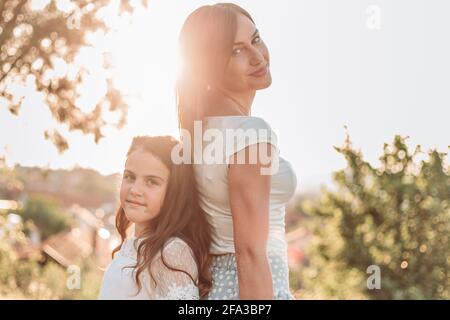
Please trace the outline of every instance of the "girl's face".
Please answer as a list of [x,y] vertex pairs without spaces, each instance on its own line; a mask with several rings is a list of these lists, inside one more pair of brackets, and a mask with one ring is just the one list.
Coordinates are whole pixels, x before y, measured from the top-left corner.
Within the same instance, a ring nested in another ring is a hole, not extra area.
[[[250,90],[257,90],[264,89],[270,86],[272,81],[269,67],[270,61],[269,53],[267,48],[260,36],[258,31],[252,21],[243,14],[239,14],[237,18],[237,32],[235,38],[233,50],[224,78],[224,82],[225,88],[239,92]],[[258,71],[263,70],[263,72]],[[258,72],[258,74],[253,73]]]
[[158,216],[164,200],[170,174],[169,170],[162,161],[151,153],[140,149],[136,149],[127,157],[120,193],[120,202],[127,218],[132,222],[136,224],[136,229],[141,229],[149,223],[153,219]]

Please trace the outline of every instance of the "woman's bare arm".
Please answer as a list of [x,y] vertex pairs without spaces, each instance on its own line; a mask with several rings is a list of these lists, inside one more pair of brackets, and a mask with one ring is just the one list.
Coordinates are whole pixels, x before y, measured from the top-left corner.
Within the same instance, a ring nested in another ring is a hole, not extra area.
[[269,200],[271,175],[261,175],[261,169],[266,167],[258,157],[256,164],[249,164],[250,152],[257,152],[258,148],[266,148],[269,157],[272,149],[268,143],[260,143],[248,147],[234,155],[234,163],[237,158],[245,153],[245,164],[235,164],[231,164],[228,172],[230,202],[233,219],[234,237],[238,274],[240,299],[263,299],[268,300],[273,298],[272,278],[266,250],[269,226]]

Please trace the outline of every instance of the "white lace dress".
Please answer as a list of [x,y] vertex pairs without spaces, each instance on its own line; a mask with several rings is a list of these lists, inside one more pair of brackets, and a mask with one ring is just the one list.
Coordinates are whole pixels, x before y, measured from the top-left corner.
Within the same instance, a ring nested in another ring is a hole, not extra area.
[[[131,238],[126,240],[108,267],[104,275],[101,289],[100,290],[99,299],[104,300],[125,300],[132,299],[143,300],[147,299],[154,300],[199,300],[199,290],[190,277],[186,273],[172,270],[166,267],[161,258],[161,252],[154,260],[152,266],[153,274],[157,284],[152,279],[149,272],[141,272],[140,277],[142,287],[139,293],[134,275],[135,269],[126,267],[135,265],[137,257],[137,246],[140,240],[135,238]],[[169,266],[186,271],[197,281],[198,277],[198,269],[191,249],[188,244],[179,238],[171,238],[165,246],[163,252],[165,261]]]

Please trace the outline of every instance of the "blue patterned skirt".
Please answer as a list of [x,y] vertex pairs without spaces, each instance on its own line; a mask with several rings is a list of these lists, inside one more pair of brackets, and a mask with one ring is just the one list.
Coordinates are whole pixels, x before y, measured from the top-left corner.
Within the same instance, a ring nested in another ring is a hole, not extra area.
[[[206,299],[211,300],[239,300],[239,289],[237,271],[236,256],[232,253],[222,255],[213,256],[211,267],[212,283],[211,289]],[[272,275],[274,296],[274,300],[295,300],[289,289],[289,271],[286,256],[280,255],[268,255]]]

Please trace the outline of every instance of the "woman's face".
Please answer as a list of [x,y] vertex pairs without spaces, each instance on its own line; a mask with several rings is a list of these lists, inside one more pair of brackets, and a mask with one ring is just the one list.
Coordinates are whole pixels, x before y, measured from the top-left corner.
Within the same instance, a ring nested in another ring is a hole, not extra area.
[[[270,86],[272,81],[269,67],[270,59],[268,50],[253,22],[243,14],[239,14],[237,18],[237,32],[235,38],[232,54],[224,77],[224,85],[228,90],[240,92],[250,90],[257,90],[264,89]],[[254,73],[261,70],[263,72]]]
[[159,213],[164,200],[170,174],[169,170],[162,161],[151,153],[138,148],[130,154],[127,158],[120,191],[120,202],[127,218],[132,222],[141,227],[156,217]]

